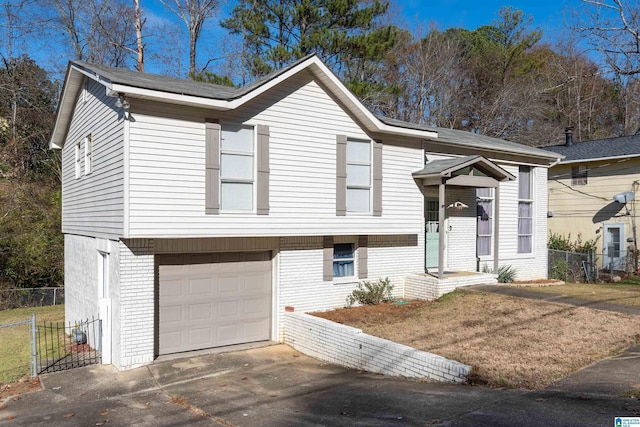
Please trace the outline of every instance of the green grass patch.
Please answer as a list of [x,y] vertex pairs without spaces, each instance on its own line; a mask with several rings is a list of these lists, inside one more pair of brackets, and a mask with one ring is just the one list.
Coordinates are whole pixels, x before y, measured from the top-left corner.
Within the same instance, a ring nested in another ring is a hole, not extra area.
[[[31,324],[27,324],[0,329],[0,374],[0,385],[10,383],[30,374],[32,345],[31,340]],[[41,325],[45,322],[64,322],[64,305],[58,305],[44,307],[24,308],[0,311],[0,325],[3,325],[31,319],[32,314],[36,313],[36,319],[37,325]]]
[[591,301],[596,301],[631,306],[640,306],[640,279],[636,276],[632,276],[618,283],[570,283],[563,285],[528,287],[525,289],[543,293],[559,294]]

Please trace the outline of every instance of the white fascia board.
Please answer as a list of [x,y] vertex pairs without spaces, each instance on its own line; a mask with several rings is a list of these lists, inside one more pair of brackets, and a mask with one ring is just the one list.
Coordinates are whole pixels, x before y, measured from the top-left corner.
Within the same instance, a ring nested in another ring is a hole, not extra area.
[[49,143],[49,149],[62,149],[64,145],[64,141],[74,107],[73,101],[67,100],[71,96],[69,93],[70,81],[80,79],[75,72],[75,67],[71,67],[66,71],[65,79],[60,97],[53,129]]
[[580,159],[575,160],[561,161],[560,164],[561,165],[576,163],[582,163],[602,161],[606,161],[617,160],[637,158],[640,157],[640,154],[635,154],[633,155],[628,155],[616,156],[596,158]]
[[120,93],[138,98],[154,100],[161,102],[185,105],[223,110],[231,109],[229,101],[211,99],[188,95],[178,94],[162,91],[140,88],[119,84],[112,84],[110,90],[114,96]]

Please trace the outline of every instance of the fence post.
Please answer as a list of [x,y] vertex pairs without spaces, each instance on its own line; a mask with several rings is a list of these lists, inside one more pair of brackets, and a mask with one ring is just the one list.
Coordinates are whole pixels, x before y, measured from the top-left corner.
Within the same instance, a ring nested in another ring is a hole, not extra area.
[[57,305],[56,304],[56,293],[57,289],[55,287],[53,290],[53,306]]
[[33,378],[37,377],[37,355],[36,332],[36,316],[33,312],[31,321],[32,337],[32,359],[31,363],[32,367],[32,373],[31,377]]

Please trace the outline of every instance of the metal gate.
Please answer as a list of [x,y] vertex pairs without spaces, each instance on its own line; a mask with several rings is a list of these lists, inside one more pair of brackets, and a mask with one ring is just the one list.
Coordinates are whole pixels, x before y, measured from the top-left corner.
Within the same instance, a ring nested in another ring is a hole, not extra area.
[[37,374],[48,373],[101,363],[101,319],[87,319],[86,321],[66,324],[59,322],[51,322],[38,325],[36,329],[37,350]]

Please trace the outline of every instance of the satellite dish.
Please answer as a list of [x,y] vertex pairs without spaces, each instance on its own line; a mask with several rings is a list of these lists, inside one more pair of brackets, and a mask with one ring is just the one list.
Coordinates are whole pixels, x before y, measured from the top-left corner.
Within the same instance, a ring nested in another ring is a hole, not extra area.
[[616,194],[613,198],[613,201],[617,203],[625,204],[629,202],[634,200],[635,196],[635,192],[627,191],[629,192],[624,192]]

